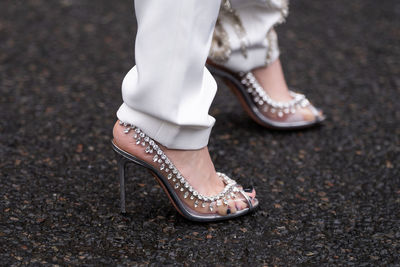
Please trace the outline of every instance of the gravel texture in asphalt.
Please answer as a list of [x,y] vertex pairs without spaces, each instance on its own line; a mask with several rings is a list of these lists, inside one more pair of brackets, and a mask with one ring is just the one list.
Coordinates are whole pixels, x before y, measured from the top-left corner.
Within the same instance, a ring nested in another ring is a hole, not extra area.
[[323,126],[304,131],[280,132],[263,129],[248,118],[228,89],[221,85],[211,110],[217,121],[212,133],[209,147],[216,167],[244,184],[254,184],[261,204],[259,210],[252,215],[226,222],[203,224],[189,222],[178,215],[155,180],[144,171],[131,169],[128,181],[128,216],[120,215],[116,162],[110,146],[111,130],[116,117],[115,112],[121,103],[120,86],[123,76],[134,63],[134,36],[136,28],[132,1],[44,0],[0,1],[0,262],[0,266],[41,265],[63,265],[107,266],[143,264],[284,266],[291,265],[310,265],[399,266],[400,258],[400,104],[400,1],[380,0],[293,1],[287,23],[278,27],[284,68],[289,84],[301,90],[318,106],[323,108],[328,118]]

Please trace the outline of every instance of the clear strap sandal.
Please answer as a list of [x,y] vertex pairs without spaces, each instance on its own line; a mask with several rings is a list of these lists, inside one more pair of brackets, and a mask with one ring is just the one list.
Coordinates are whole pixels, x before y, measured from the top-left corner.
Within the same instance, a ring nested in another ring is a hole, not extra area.
[[[315,108],[304,95],[291,91],[292,100],[285,102],[279,102],[272,99],[265,91],[251,72],[241,73],[234,73],[221,66],[217,65],[210,61],[207,61],[207,67],[213,75],[220,76],[227,85],[234,93],[238,98],[244,109],[254,121],[265,127],[274,129],[287,130],[298,129],[310,127],[321,123],[325,118],[321,111]],[[304,117],[299,110],[307,108],[312,112],[312,118]]]
[[[121,149],[112,140],[112,148],[116,152],[118,164],[120,184],[121,208],[122,213],[126,213],[125,196],[125,166],[130,163],[146,168],[153,175],[164,190],[178,212],[187,219],[200,222],[208,222],[224,220],[233,218],[247,214],[255,209],[258,205],[258,199],[250,197],[240,185],[223,173],[216,173],[225,185],[224,189],[219,193],[211,196],[200,194],[183,176],[155,141],[148,136],[139,128],[127,123],[120,122],[125,128],[123,133],[128,134],[132,133],[134,139],[137,145],[143,147],[145,153],[152,156],[152,162],[147,162]],[[233,212],[230,208],[236,201],[243,201],[247,204],[246,208]],[[223,215],[215,212],[225,207],[227,212]]]

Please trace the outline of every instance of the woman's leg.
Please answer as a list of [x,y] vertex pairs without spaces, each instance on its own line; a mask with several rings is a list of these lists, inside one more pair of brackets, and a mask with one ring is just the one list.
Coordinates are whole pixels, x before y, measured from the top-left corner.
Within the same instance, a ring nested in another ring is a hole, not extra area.
[[145,131],[148,135],[169,148],[178,149],[199,149],[207,145],[209,135],[215,119],[208,114],[209,107],[215,95],[217,86],[212,76],[204,66],[210,45],[213,31],[219,8],[219,0],[206,0],[202,1],[188,0],[136,0],[135,5],[138,28],[135,47],[135,53],[136,65],[127,73],[122,86],[122,94],[124,102],[116,114],[120,120],[136,125]]
[[275,61],[279,58],[279,50],[276,33],[273,26],[283,22],[288,12],[288,4],[287,0],[267,0],[263,1],[259,0],[223,0],[216,27],[212,47],[210,51],[210,58],[223,65],[230,70],[237,72],[247,72],[259,67],[268,65]]
[[[117,116],[120,121],[134,125],[138,127],[151,138],[155,140],[184,177],[199,193],[210,196],[221,192],[224,187],[222,180],[216,173],[207,148],[208,138],[215,119],[208,114],[209,107],[214,97],[216,90],[216,84],[212,76],[205,67],[214,27],[220,4],[219,0],[135,0],[135,8],[138,25],[135,50],[136,64],[125,77],[122,87],[122,93],[124,102],[118,111]],[[114,142],[120,148],[141,159],[154,165],[153,156],[145,152],[144,147],[136,144],[136,140],[131,136],[131,132],[125,133],[125,127],[117,122],[114,127]],[[224,205],[215,210],[222,215],[246,207],[247,202],[240,200],[231,202],[229,212]],[[200,212],[211,212],[206,208],[198,207]],[[256,192],[252,190],[248,194],[254,198]],[[194,201],[182,197],[182,200],[189,203]]]
[[[274,101],[285,102],[289,102],[293,98],[286,83],[279,59],[280,54],[277,35],[274,29],[275,26],[283,22],[288,13],[288,0],[232,0],[230,1],[224,1],[218,19],[211,50],[210,51],[210,59],[214,62],[223,66],[233,72],[252,72],[260,85],[264,90]],[[296,113],[291,113],[279,118],[276,113],[265,112],[265,115],[278,120],[295,121],[303,120],[310,121],[315,119],[315,113],[310,108],[299,108]],[[264,109],[260,109],[262,113]]]

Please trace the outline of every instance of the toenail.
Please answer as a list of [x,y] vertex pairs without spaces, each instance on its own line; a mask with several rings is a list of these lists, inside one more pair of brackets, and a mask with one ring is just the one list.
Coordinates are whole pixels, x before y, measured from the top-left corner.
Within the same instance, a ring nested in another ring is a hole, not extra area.
[[252,187],[244,189],[245,192],[249,193],[253,191],[254,189],[253,185]]

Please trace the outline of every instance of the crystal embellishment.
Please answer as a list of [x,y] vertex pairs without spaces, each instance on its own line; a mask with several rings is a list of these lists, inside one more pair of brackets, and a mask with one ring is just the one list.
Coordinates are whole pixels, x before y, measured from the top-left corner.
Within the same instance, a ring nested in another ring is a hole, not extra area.
[[[145,153],[151,154],[155,153],[152,159],[154,164],[158,164],[157,166],[159,170],[168,173],[166,177],[173,182],[172,185],[178,192],[182,192],[183,198],[187,199],[194,200],[193,206],[197,208],[200,204],[202,200],[201,206],[204,208],[209,204],[209,210],[213,211],[215,206],[220,206],[223,204],[227,205],[227,199],[235,197],[235,193],[240,191],[236,182],[224,174],[217,172],[217,174],[224,183],[225,185],[224,189],[218,194],[211,196],[206,196],[193,189],[193,188],[190,184],[177,169],[157,144],[148,136],[138,128],[128,123],[120,122],[120,124],[126,126],[124,132],[129,133],[132,129],[134,132],[133,136],[136,141],[136,144],[145,147],[144,149]],[[290,106],[286,108],[290,110]]]
[[304,108],[310,105],[310,103],[303,94],[296,93],[292,91],[289,92],[293,100],[286,102],[281,102],[273,100],[264,90],[258,82],[254,75],[250,72],[245,73],[240,73],[241,79],[241,83],[246,87],[247,91],[251,96],[255,104],[259,106],[263,111],[268,112],[275,114],[279,117],[283,117],[285,114],[294,113],[297,111],[295,109]]

